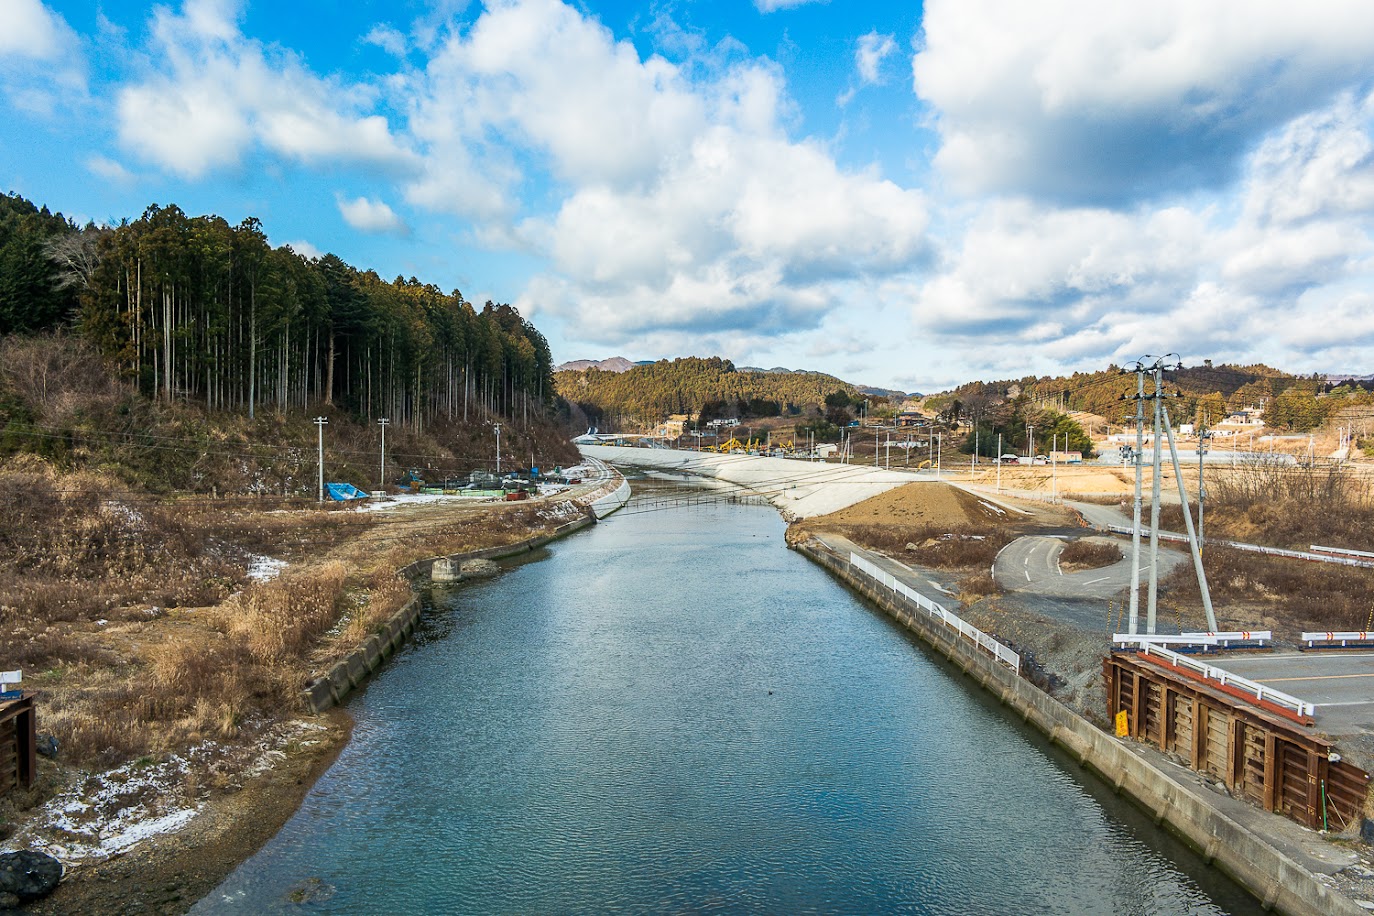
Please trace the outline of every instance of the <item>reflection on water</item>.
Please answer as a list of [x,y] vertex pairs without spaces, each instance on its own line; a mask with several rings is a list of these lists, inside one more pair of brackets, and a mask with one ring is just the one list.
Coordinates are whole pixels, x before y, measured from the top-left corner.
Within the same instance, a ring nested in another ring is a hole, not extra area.
[[358,720],[353,740],[282,832],[196,908],[203,913],[647,912],[1206,913],[1258,911],[1247,897],[1058,755],[958,675],[927,657],[909,638],[800,556],[784,549],[780,519],[766,507],[707,506],[617,516],[556,546],[543,562],[521,563],[494,580],[435,592],[421,636],[349,706]]

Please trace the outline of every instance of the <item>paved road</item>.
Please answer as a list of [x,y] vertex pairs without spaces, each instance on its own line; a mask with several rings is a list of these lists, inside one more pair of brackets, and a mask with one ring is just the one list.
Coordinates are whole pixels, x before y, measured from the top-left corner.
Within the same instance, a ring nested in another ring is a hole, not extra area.
[[[1066,573],[1060,568],[1059,557],[1065,547],[1065,540],[1057,537],[1027,536],[1018,539],[1007,545],[996,558],[993,570],[994,579],[1005,589],[1048,597],[1105,602],[1129,587],[1131,576],[1131,562],[1128,556],[1114,564],[1098,569]],[[1177,551],[1161,548],[1159,561],[1161,579],[1187,557]],[[1141,583],[1148,581],[1149,564],[1142,566]]]
[[1263,655],[1226,656],[1207,660],[1212,664],[1317,705],[1316,719],[1319,728],[1334,733],[1346,733],[1374,726],[1374,652],[1279,652]]

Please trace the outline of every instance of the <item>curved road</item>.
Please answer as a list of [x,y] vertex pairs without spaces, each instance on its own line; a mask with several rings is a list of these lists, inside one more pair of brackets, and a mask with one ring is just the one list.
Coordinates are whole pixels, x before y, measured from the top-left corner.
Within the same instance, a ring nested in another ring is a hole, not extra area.
[[[1108,600],[1130,586],[1131,566],[1129,555],[1109,566],[1080,572],[1063,572],[1058,562],[1066,541],[1059,537],[1027,536],[1011,542],[998,555],[993,566],[993,577],[1003,588],[1050,597],[1081,600]],[[1187,559],[1182,553],[1161,547],[1159,558],[1161,579],[1179,563]],[[1149,569],[1147,553],[1142,559],[1141,582],[1147,581]]]

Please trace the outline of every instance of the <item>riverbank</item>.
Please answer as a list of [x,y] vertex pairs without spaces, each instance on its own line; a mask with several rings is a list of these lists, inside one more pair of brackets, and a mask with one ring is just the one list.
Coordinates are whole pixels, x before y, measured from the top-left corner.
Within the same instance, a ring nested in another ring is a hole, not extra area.
[[[286,699],[265,709],[246,710],[226,734],[200,734],[138,756],[110,770],[43,760],[33,789],[8,796],[0,813],[4,849],[35,848],[57,854],[69,871],[53,895],[29,908],[36,913],[106,913],[115,899],[125,912],[182,913],[278,830],[347,741],[351,720],[342,709],[320,717],[300,716],[298,701]],[[526,550],[590,514],[590,506],[616,490],[622,479],[611,471],[607,476],[541,499],[512,504],[436,499],[399,500],[384,511],[349,515],[359,522],[354,539],[326,539],[320,552],[304,550],[261,564],[301,579],[326,569],[337,582],[329,625],[293,659],[283,659],[283,682],[303,685],[348,654],[411,597],[401,571],[437,555]],[[214,658],[226,639],[235,639],[234,622],[261,607],[261,591],[271,583],[235,594],[226,605],[176,610],[92,630],[91,640],[123,649],[123,678],[149,677],[158,670],[154,652],[172,642],[185,648],[180,659]],[[114,677],[114,672],[96,670],[28,681],[40,689],[39,728],[46,731],[45,708],[69,706],[84,693]],[[296,526],[294,541],[308,545],[308,526]]]

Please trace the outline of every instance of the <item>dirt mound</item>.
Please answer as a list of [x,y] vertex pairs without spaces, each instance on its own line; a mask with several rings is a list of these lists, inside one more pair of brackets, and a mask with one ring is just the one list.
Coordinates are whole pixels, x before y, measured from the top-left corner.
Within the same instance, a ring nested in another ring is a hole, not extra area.
[[[1007,490],[1024,490],[1048,493],[1057,488],[1059,495],[1102,495],[1117,496],[1132,493],[1134,485],[1133,469],[1092,465],[1062,465],[1056,469],[1048,466],[1037,465],[1032,467],[1009,466],[1001,468],[1000,485]],[[970,482],[983,486],[994,486],[998,480],[997,469],[981,470]],[[1172,487],[1172,472],[1165,475]],[[1146,480],[1149,486],[1149,471],[1147,467]],[[1057,485],[1053,480],[1057,475]]]
[[892,524],[915,527],[940,526],[950,529],[974,528],[1010,520],[1010,513],[967,492],[943,483],[915,483],[893,489],[837,512],[808,520],[808,526],[829,527],[845,525]]

